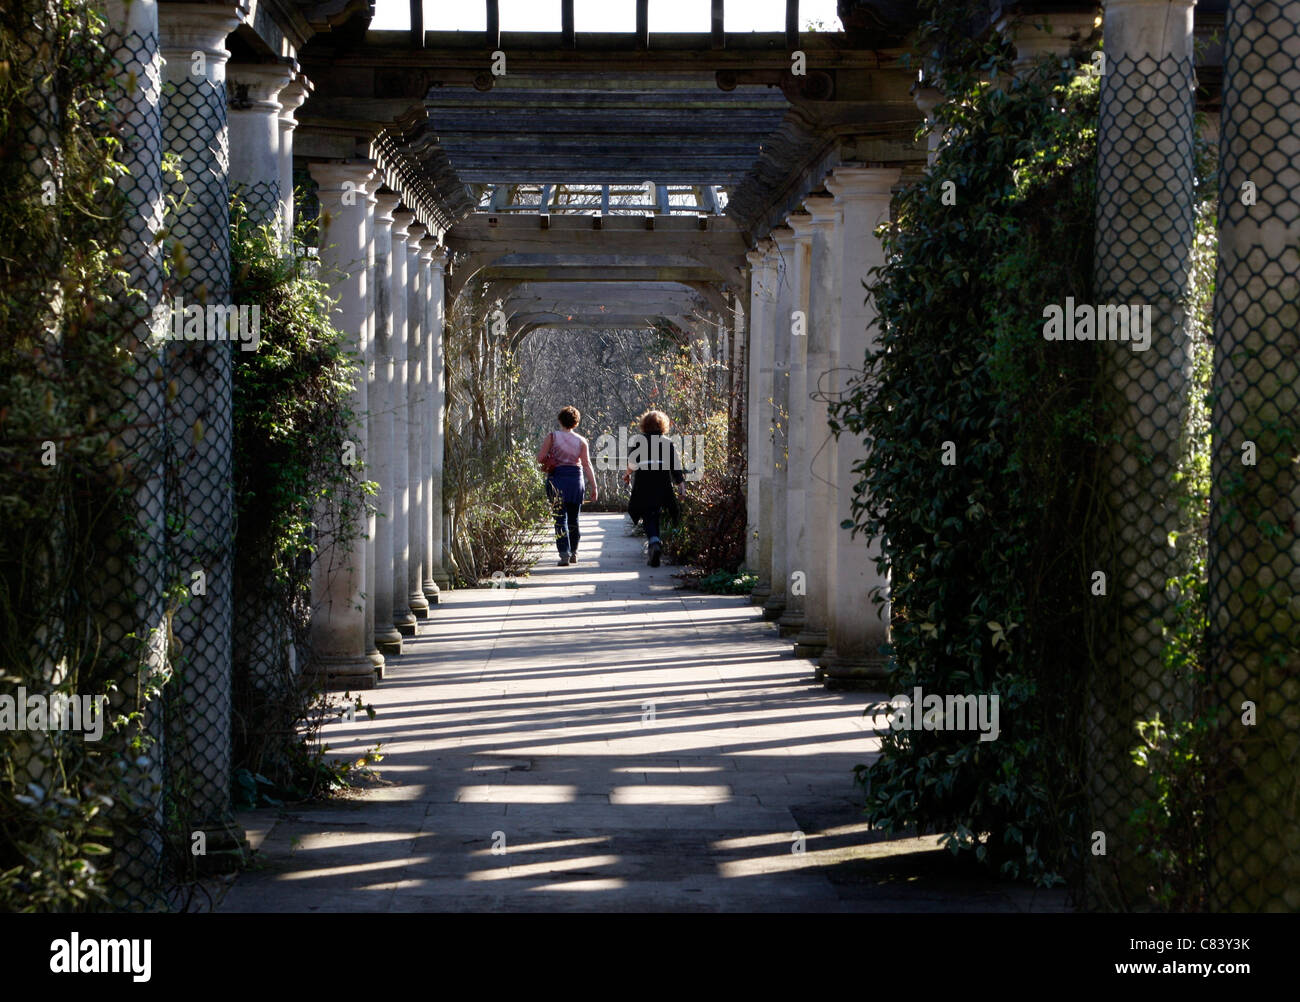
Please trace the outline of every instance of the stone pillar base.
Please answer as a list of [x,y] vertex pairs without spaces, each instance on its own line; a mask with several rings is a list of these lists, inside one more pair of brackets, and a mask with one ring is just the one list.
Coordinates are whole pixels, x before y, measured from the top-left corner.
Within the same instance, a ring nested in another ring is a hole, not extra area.
[[764,604],[762,613],[763,619],[771,621],[779,620],[784,613],[785,605],[783,596],[769,596]]
[[804,629],[804,616],[802,610],[787,610],[783,612],[778,621],[781,637],[793,639]]
[[430,608],[439,604],[439,586],[433,579],[426,579],[423,585],[423,593]]
[[801,630],[795,638],[794,652],[796,657],[815,659],[821,655],[829,642],[828,634],[824,631],[815,631]]
[[321,680],[322,688],[326,691],[364,690],[374,688],[377,684],[376,667],[368,656],[317,656],[304,674]]
[[[381,654],[386,658],[392,656],[400,656],[403,652],[403,636],[395,627],[393,631],[397,639],[390,639],[386,637],[382,639],[377,637],[376,643]],[[414,626],[412,626],[412,632],[414,632]]]
[[394,624],[396,629],[402,637],[408,637],[417,635],[417,620],[414,614],[408,611],[405,618],[395,619]]
[[[204,876],[234,873],[246,866],[251,859],[252,850],[243,828],[232,820],[228,819],[199,828],[205,839],[205,854],[194,857],[198,873]],[[183,848],[187,852],[191,851],[192,841]]]
[[817,661],[816,679],[829,690],[847,690],[880,691],[888,673],[888,659],[884,657],[842,656],[832,648],[827,648]]
[[429,613],[429,603],[422,591],[421,593],[411,595],[408,600],[408,606],[411,612],[417,620],[422,620],[427,618]]
[[771,591],[770,582],[766,581],[759,581],[749,595],[751,604],[764,606],[771,595]]
[[450,578],[444,567],[436,567],[433,578],[439,590],[450,589],[451,582]]

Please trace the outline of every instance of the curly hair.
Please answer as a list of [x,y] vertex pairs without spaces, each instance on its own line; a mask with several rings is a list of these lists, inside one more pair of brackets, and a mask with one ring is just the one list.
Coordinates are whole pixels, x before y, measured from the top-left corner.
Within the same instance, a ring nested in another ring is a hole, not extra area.
[[581,419],[580,411],[577,408],[570,405],[563,408],[558,415],[558,421],[565,429],[572,429],[578,426]]
[[671,420],[663,411],[652,409],[647,411],[638,418],[638,423],[642,434],[663,436],[667,435],[671,426]]

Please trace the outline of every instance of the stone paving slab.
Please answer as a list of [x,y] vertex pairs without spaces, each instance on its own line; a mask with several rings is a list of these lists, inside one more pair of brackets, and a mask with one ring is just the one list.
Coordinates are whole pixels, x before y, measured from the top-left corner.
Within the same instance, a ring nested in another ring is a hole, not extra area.
[[746,598],[676,591],[672,566],[645,567],[643,539],[629,535],[625,515],[584,515],[580,564],[560,569],[549,553],[518,588],[448,591],[367,700],[377,717],[330,724],[322,736],[335,754],[352,758],[381,745],[377,780],[340,802],[243,814],[258,843],[257,864],[237,878],[219,907],[230,912],[502,911],[859,912],[1060,910],[1063,896],[996,882],[956,863],[934,838],[888,837],[865,826],[852,768],[879,753],[876,722],[863,711],[885,694],[827,692]]

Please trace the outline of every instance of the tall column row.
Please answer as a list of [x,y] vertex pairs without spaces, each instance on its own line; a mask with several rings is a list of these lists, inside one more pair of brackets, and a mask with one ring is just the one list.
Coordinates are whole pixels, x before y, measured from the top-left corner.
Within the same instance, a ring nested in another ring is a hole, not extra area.
[[[355,418],[344,462],[356,465],[356,477],[378,484],[371,508],[357,522],[325,540],[317,559],[313,588],[313,644],[318,670],[332,688],[371,689],[385,669],[385,655],[397,656],[448,582],[442,556],[442,416],[445,410],[442,341],[445,250],[409,212],[399,211],[400,196],[384,190],[372,164],[359,162],[312,164],[321,210],[320,262],[337,305],[335,322],[348,336],[348,348],[359,361],[351,403]],[[338,515],[321,512],[326,524],[335,525]]]
[[849,685],[883,678],[885,660],[880,648],[888,641],[888,576],[877,565],[878,548],[841,526],[852,518],[853,487],[867,458],[867,445],[847,431],[837,439],[829,425],[829,406],[863,368],[867,352],[875,346],[874,313],[861,291],[871,268],[883,261],[883,250],[874,230],[888,216],[890,194],[900,175],[899,168],[837,167],[825,184],[831,194],[811,196],[748,255],[751,271],[749,307],[750,405],[749,446],[751,542],[746,554],[759,579],[751,597],[794,643],[795,654],[817,660],[817,676],[829,685]]

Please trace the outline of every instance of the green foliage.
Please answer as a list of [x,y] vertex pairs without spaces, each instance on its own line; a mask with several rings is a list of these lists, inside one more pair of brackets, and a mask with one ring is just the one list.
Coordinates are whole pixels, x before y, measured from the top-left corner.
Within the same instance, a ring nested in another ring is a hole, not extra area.
[[[1092,255],[1097,91],[1096,80],[1051,60],[1016,80],[1001,42],[963,38],[963,7],[932,4],[925,31],[943,44],[937,84],[945,97],[935,113],[945,136],[941,155],[929,174],[899,195],[894,225],[884,235],[889,258],[867,286],[880,314],[881,342],[847,397],[832,408],[833,427],[865,436],[872,454],[856,467],[855,527],[882,541],[881,567],[890,571],[893,608],[890,692],[1000,695],[1001,736],[982,743],[975,732],[887,730],[880,760],[857,769],[872,824],[890,830],[939,830],[953,853],[968,853],[1003,875],[1054,885],[1072,871],[1080,827],[1081,685],[1088,658],[1082,632],[1086,556],[1082,530],[1089,509],[1097,423],[1096,356],[1075,343],[1047,342],[1042,338],[1042,308],[1070,296],[1088,302]],[[953,465],[943,463],[946,442],[956,451]]]
[[114,847],[138,832],[148,801],[149,738],[144,719],[167,675],[158,633],[166,628],[164,610],[148,633],[118,635],[136,597],[130,584],[140,564],[137,492],[146,490],[152,473],[131,391],[153,377],[134,337],[140,294],[131,288],[120,233],[128,209],[115,184],[124,174],[111,45],[103,19],[82,0],[65,0],[53,6],[34,0],[11,0],[0,15],[0,179],[6,197],[0,205],[0,641],[0,695],[106,695],[112,706],[102,741],[88,741],[75,731],[0,730],[0,911],[77,911],[110,908]]
[[748,595],[756,585],[758,579],[756,574],[743,568],[736,572],[721,570],[686,578],[687,585],[693,589],[712,594]]

